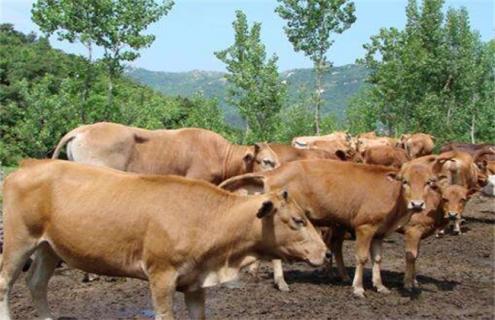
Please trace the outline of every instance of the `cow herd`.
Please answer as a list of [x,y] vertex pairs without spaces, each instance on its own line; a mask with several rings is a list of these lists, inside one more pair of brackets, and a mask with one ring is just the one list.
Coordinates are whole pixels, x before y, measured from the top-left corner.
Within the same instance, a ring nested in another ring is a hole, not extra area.
[[[305,261],[311,265],[331,267],[335,258],[338,275],[344,280],[350,280],[344,264],[342,249],[344,239],[355,238],[355,272],[352,284],[354,296],[364,297],[363,276],[365,263],[372,261],[372,285],[380,293],[389,293],[381,278],[382,240],[394,231],[404,235],[406,267],[404,277],[404,287],[416,287],[415,266],[421,239],[433,235],[441,236],[446,232],[461,233],[462,212],[469,197],[482,188],[493,191],[495,168],[495,146],[452,143],[442,146],[440,154],[433,154],[434,137],[421,133],[402,135],[399,139],[376,136],[374,132],[353,136],[342,131],[323,136],[293,138],[292,145],[264,143],[247,146],[232,144],[214,132],[193,128],[152,131],[110,123],[97,123],[76,128],[64,136],[55,149],[52,160],[24,160],[17,171],[6,177],[3,188],[3,218],[4,238],[0,277],[0,319],[9,319],[8,293],[27,261],[33,259],[26,276],[37,314],[42,320],[54,319],[47,302],[47,285],[60,261],[89,273],[149,280],[156,319],[173,319],[173,292],[182,290],[190,317],[197,320],[205,317],[205,288],[237,279],[240,269],[248,267],[255,273],[260,260],[272,260],[275,285],[282,291],[291,290],[284,279],[282,261]],[[65,146],[68,161],[56,160]]]

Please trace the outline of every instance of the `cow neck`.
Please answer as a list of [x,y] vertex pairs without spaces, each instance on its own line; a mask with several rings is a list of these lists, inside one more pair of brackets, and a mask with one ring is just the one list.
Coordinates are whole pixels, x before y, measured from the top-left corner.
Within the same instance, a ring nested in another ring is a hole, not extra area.
[[244,157],[251,147],[249,146],[233,144],[230,144],[226,151],[223,164],[222,173],[222,181],[227,179],[241,174],[246,173],[244,169]]

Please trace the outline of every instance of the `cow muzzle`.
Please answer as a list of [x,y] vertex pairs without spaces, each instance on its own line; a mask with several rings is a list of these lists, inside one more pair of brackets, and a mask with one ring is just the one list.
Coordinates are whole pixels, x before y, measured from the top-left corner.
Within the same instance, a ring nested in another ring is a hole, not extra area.
[[457,212],[453,212],[451,211],[449,212],[448,213],[448,219],[452,221],[455,221],[456,220],[458,215]]
[[411,200],[408,205],[408,209],[412,210],[416,212],[423,211],[421,210],[425,209],[425,202],[422,200]]

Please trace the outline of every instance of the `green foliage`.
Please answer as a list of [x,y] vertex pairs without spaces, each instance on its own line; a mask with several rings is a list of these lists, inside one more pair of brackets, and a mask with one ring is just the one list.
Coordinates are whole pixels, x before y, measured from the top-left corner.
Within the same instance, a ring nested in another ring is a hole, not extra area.
[[226,49],[215,53],[216,57],[227,65],[228,73],[225,77],[229,83],[228,94],[228,101],[238,108],[239,112],[247,124],[248,129],[244,138],[245,143],[268,140],[273,136],[278,113],[281,109],[286,95],[286,87],[279,78],[276,54],[267,60],[265,48],[260,39],[261,23],[254,23],[250,29],[245,14],[241,11],[236,11],[236,19],[233,23],[235,34],[235,43]]
[[[393,28],[381,29],[379,34],[372,37],[370,43],[363,46],[367,51],[366,56],[361,62],[369,68],[370,76],[368,80],[371,85],[361,100],[372,102],[375,115],[389,134],[422,131],[431,133],[437,137],[439,142],[450,140],[471,141],[495,141],[493,129],[494,117],[493,98],[495,94],[494,79],[495,62],[493,47],[494,40],[483,44],[478,33],[471,30],[467,9],[449,9],[445,18],[442,12],[443,0],[424,0],[421,8],[417,7],[416,1],[410,0],[406,9],[407,21],[405,30],[401,31]],[[351,109],[349,113],[351,123],[359,123],[362,116]]]
[[75,0],[38,0],[33,4],[32,19],[48,36],[56,32],[60,39],[72,42],[79,41],[87,47],[89,52],[89,58],[91,62],[92,48],[93,44],[104,49],[104,56],[102,60],[108,70],[108,107],[113,109],[113,80],[122,70],[122,62],[135,60],[139,55],[138,50],[149,47],[155,39],[154,35],[143,33],[149,25],[157,21],[171,9],[174,3],[170,0],[164,0],[161,5],[152,0],[87,0],[83,1]]
[[275,10],[287,23],[284,30],[289,40],[293,45],[296,52],[303,51],[313,62],[316,76],[315,115],[315,125],[316,133],[320,134],[320,111],[322,103],[321,96],[323,92],[322,81],[321,77],[323,73],[329,70],[331,64],[327,59],[326,54],[334,41],[330,36],[333,33],[341,34],[346,30],[355,22],[356,18],[354,14],[355,9],[353,1],[341,0],[309,0],[305,1],[291,0],[278,0],[280,4]]
[[[38,38],[34,35],[25,35],[14,30],[11,25],[0,25],[0,162],[4,165],[15,165],[17,161],[25,157],[43,158],[49,156],[62,135],[81,124],[107,120],[150,129],[167,128],[177,128],[185,126],[195,126],[211,129],[235,140],[237,138],[234,131],[224,124],[222,111],[218,108],[216,101],[207,100],[200,96],[190,98],[173,98],[165,96],[122,77],[115,78],[115,103],[120,107],[116,110],[109,110],[106,103],[107,93],[105,68],[98,64],[91,64],[93,75],[93,83],[88,87],[84,75],[90,63],[81,57],[66,54],[58,50],[52,49],[45,38]],[[89,87],[86,100],[82,101],[81,96]]]

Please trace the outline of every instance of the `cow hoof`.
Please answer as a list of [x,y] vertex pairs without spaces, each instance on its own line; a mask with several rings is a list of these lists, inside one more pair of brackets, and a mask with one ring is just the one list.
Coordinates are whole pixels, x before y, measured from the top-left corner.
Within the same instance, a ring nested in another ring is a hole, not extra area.
[[279,282],[278,283],[277,281],[276,286],[280,291],[285,292],[289,292],[290,290],[290,289],[287,283],[285,281],[281,282],[283,281]]
[[355,288],[353,292],[353,295],[359,298],[365,298],[364,289],[365,288]]
[[347,275],[341,275],[340,278],[342,282],[347,283],[351,282],[351,280],[350,276],[346,274]]
[[82,282],[86,283],[91,282],[98,280],[99,280],[99,276],[94,274],[88,274],[86,273],[83,278],[82,281]]
[[377,289],[377,292],[384,294],[389,294],[390,292],[390,290],[386,287],[384,285],[380,285],[382,286],[379,286],[375,289]]

